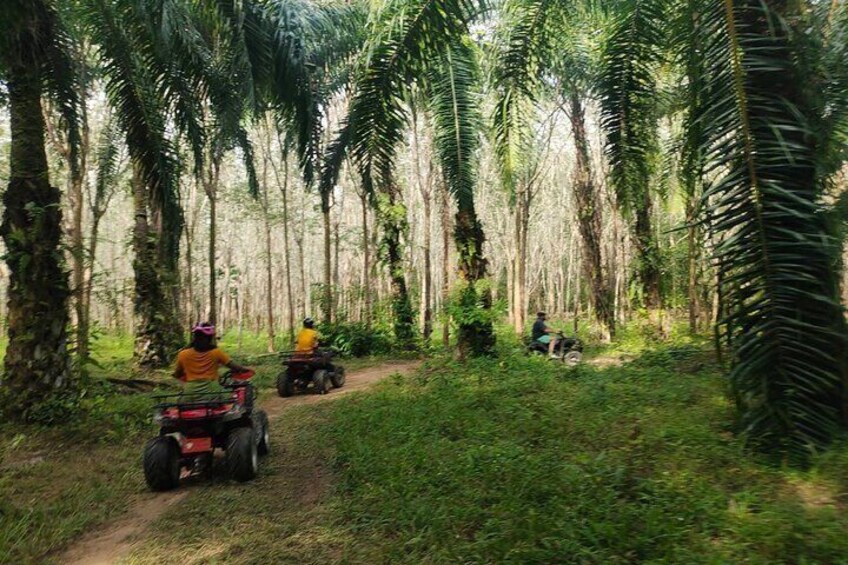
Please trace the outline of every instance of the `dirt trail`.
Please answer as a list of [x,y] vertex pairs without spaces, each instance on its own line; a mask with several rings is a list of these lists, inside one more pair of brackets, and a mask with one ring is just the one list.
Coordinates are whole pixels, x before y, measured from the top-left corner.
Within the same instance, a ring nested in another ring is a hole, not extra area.
[[[94,532],[84,537],[70,547],[57,561],[69,565],[107,565],[116,563],[129,552],[148,526],[168,509],[181,501],[191,491],[190,479],[189,484],[181,485],[180,489],[172,492],[146,494],[131,505],[125,514],[105,530]],[[419,365],[420,361],[397,361],[348,373],[345,386],[326,395],[305,394],[285,399],[275,396],[268,399],[262,405],[272,420],[288,407],[331,400],[347,393],[365,389],[391,374],[411,372]]]

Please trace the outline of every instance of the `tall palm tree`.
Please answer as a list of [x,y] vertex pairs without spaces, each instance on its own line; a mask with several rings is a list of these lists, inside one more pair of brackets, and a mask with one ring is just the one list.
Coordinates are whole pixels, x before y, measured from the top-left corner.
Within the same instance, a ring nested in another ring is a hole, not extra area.
[[474,87],[477,62],[467,39],[469,22],[479,15],[485,3],[468,0],[389,0],[376,8],[370,20],[369,37],[355,81],[346,123],[333,145],[325,177],[333,180],[338,173],[339,155],[349,151],[357,165],[367,190],[377,195],[378,215],[384,237],[382,249],[392,278],[395,333],[399,339],[407,340],[412,336],[414,319],[401,261],[400,238],[405,220],[405,210],[398,199],[398,189],[393,173],[397,147],[409,122],[406,102],[415,81],[424,85],[433,101],[435,139],[446,182],[458,205],[455,238],[459,252],[459,274],[464,283],[458,318],[461,349],[479,353],[490,350],[494,339],[489,311],[490,297],[482,282],[487,273],[483,252],[484,236],[474,205],[473,191],[476,173],[474,153],[476,148]]
[[616,5],[605,42],[601,65],[602,71],[598,83],[602,112],[602,126],[606,135],[606,150],[610,165],[610,179],[620,207],[631,220],[637,256],[637,270],[644,306],[653,312],[662,306],[660,249],[653,220],[654,192],[651,185],[655,180],[659,149],[658,142],[658,121],[659,117],[657,75],[665,56],[666,40],[664,34],[668,0],[626,0]]
[[696,109],[703,133],[697,142],[707,177],[704,201],[712,228],[727,234],[717,250],[726,315],[721,324],[734,352],[730,380],[740,415],[740,428],[752,444],[803,458],[832,439],[839,429],[848,426],[848,374],[846,370],[846,328],[838,293],[839,241],[827,216],[823,198],[831,173],[845,162],[844,142],[848,115],[848,84],[845,66],[847,26],[836,32],[826,30],[829,21],[837,30],[848,22],[845,5],[826,6],[770,0],[695,0],[699,17],[695,31],[702,49],[703,103]]
[[602,258],[601,206],[599,188],[591,163],[585,118],[586,104],[596,92],[600,81],[598,49],[592,43],[593,37],[605,22],[605,11],[589,2],[565,2],[553,0],[509,0],[504,4],[493,79],[498,99],[492,119],[494,125],[496,150],[504,184],[508,190],[515,192],[517,172],[527,164],[523,162],[530,139],[529,130],[533,120],[531,109],[541,96],[550,93],[551,80],[555,85],[554,96],[564,98],[575,147],[575,163],[573,181],[573,194],[583,252],[583,269],[586,280],[590,282],[590,298],[598,322],[611,338],[615,332],[615,321],[609,279]]
[[[7,249],[5,258],[9,271],[8,329],[9,342],[4,361],[3,395],[14,401],[1,405],[15,407],[8,415],[20,418],[34,417],[33,409],[55,391],[70,386],[70,373],[67,334],[69,288],[60,246],[61,224],[60,191],[50,185],[45,147],[45,126],[41,96],[49,93],[61,110],[69,130],[69,142],[74,156],[79,143],[77,124],[78,102],[69,52],[70,46],[53,3],[45,0],[11,0],[0,5],[0,24],[4,30],[0,40],[0,77],[7,85],[11,122],[10,182],[3,193],[3,220],[0,229]],[[77,168],[76,158],[72,158],[72,167]]]

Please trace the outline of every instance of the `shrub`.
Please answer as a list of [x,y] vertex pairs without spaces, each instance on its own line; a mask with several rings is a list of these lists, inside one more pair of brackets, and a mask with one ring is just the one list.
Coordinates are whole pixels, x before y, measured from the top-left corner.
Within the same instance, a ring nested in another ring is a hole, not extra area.
[[334,348],[344,355],[359,357],[390,352],[394,345],[391,335],[387,329],[379,326],[373,326],[369,329],[363,322],[339,322],[330,324],[322,324],[317,328],[322,338],[322,344]]

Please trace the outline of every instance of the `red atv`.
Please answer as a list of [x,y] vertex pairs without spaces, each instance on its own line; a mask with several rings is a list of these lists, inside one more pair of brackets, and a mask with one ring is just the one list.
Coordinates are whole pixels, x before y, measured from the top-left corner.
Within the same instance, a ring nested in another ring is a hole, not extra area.
[[269,453],[268,417],[265,412],[254,408],[255,389],[249,380],[255,375],[253,370],[238,374],[229,372],[220,379],[220,383],[229,392],[167,394],[153,396],[156,401],[154,420],[161,427],[159,436],[149,441],[144,451],[143,464],[146,482],[151,489],[157,491],[171,490],[178,486],[183,468],[192,476],[211,469],[215,447],[225,451],[225,466],[230,477],[241,482],[253,479],[258,471],[258,456]]
[[304,391],[311,386],[316,394],[325,394],[330,391],[330,387],[341,388],[345,382],[345,367],[332,363],[331,358],[336,354],[330,350],[318,349],[314,353],[288,352],[282,354],[285,370],[278,375],[276,384],[279,397],[290,397],[297,391]]

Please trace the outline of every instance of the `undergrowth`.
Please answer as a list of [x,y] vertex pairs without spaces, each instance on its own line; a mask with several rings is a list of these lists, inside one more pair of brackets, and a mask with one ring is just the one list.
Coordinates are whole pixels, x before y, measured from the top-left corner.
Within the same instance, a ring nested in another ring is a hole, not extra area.
[[621,563],[626,562],[844,562],[848,553],[848,520],[843,513],[848,480],[846,446],[837,446],[809,471],[783,470],[756,459],[728,430],[733,418],[720,369],[701,345],[685,339],[644,351],[633,363],[601,369],[586,365],[572,369],[518,355],[459,363],[448,360],[430,362],[416,377],[388,382],[375,393],[337,404],[321,441],[335,445],[334,467],[337,474],[337,511],[358,537],[379,548],[382,561],[399,562]]

